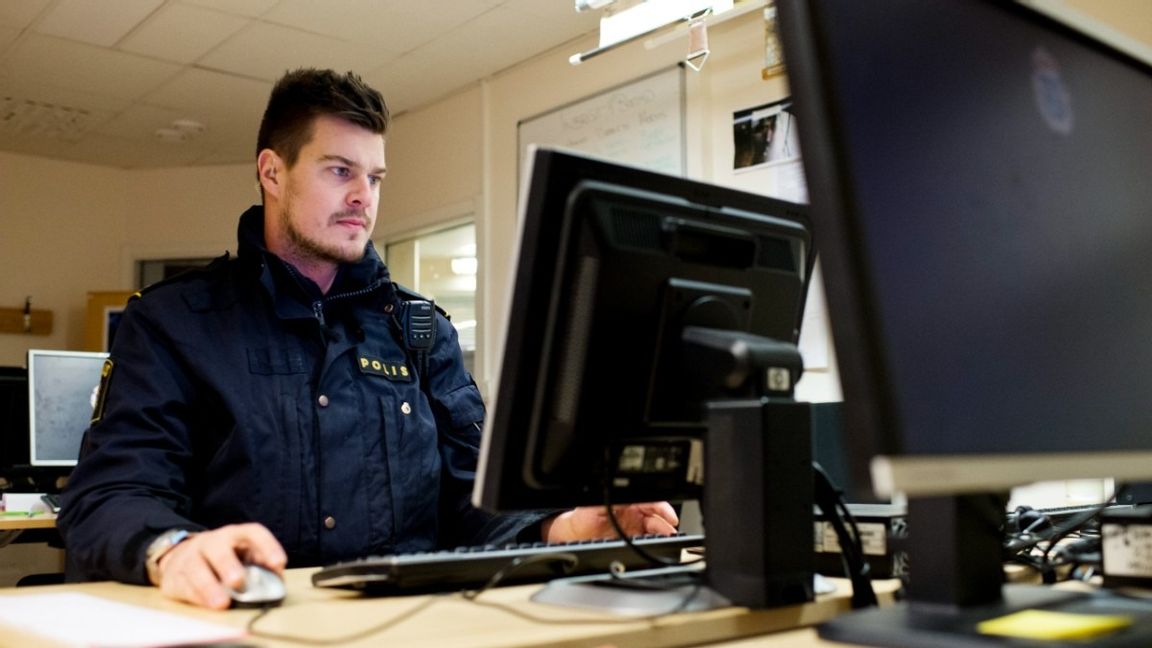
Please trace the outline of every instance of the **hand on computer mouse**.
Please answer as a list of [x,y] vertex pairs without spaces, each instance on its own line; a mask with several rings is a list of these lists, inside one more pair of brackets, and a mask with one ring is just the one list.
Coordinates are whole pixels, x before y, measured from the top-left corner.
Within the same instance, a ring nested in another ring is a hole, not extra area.
[[213,609],[225,609],[234,604],[230,590],[243,587],[249,575],[245,563],[261,564],[275,574],[281,571],[286,562],[286,556],[280,544],[270,532],[260,524],[251,523],[226,526],[198,533],[177,544],[160,559],[156,571],[159,577],[155,582],[166,597]]
[[250,607],[266,607],[280,605],[286,594],[286,589],[282,578],[271,570],[256,564],[246,564],[244,583],[238,588],[229,589],[233,607],[245,608]]

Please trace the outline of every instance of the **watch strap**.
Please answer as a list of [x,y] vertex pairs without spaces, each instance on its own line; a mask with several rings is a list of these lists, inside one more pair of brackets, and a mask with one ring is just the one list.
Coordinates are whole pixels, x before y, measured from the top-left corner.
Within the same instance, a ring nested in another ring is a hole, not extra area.
[[145,565],[149,581],[156,586],[160,584],[159,562],[162,558],[180,543],[195,534],[187,529],[175,528],[166,531],[157,536],[148,546],[145,555]]

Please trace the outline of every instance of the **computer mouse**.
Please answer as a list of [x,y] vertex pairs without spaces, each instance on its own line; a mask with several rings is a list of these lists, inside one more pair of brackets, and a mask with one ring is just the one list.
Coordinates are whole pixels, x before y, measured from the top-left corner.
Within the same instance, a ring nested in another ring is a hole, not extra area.
[[244,608],[278,606],[286,596],[286,590],[283,580],[274,572],[262,566],[248,563],[245,567],[245,577],[243,585],[239,588],[230,590],[232,601],[232,607]]

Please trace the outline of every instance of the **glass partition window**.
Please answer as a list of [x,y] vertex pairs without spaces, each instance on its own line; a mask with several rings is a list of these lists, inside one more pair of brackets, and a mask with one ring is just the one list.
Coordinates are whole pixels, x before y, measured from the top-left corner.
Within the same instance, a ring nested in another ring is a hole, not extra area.
[[468,371],[474,372],[474,356],[476,345],[476,282],[477,265],[474,222],[421,234],[410,238],[391,241],[384,246],[385,256],[393,281],[431,299],[448,313],[457,331]]

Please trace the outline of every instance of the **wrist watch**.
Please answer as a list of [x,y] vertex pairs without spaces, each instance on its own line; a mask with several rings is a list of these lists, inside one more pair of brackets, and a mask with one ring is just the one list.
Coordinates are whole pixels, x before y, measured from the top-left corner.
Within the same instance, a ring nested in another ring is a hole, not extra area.
[[146,550],[146,557],[145,564],[149,581],[154,585],[159,585],[160,577],[158,566],[161,558],[174,548],[178,544],[191,537],[194,534],[187,529],[169,529],[162,533],[151,542]]

